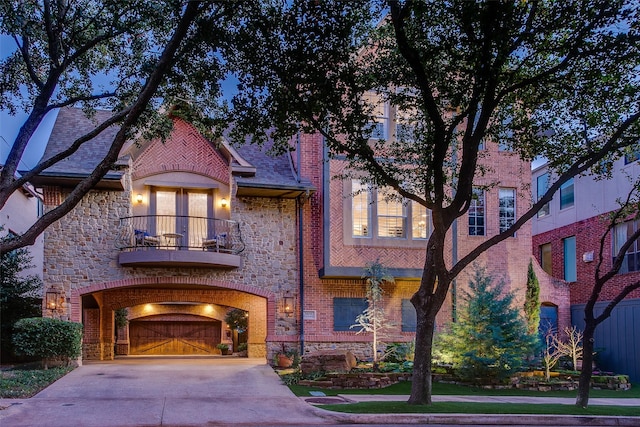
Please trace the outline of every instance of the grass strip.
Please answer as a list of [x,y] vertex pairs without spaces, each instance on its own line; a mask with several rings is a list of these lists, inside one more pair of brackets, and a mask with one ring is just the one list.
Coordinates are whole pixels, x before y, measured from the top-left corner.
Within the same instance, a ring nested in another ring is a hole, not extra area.
[[4,371],[0,371],[0,397],[5,398],[27,398],[34,395],[74,369],[73,367],[56,367],[45,370],[44,369],[32,370],[23,370],[19,369]]
[[627,406],[605,406],[595,405],[584,409],[573,405],[551,404],[470,403],[466,402],[436,402],[429,406],[423,405],[410,405],[405,402],[381,402],[366,402],[347,404],[317,405],[317,407],[335,412],[373,414],[412,414],[419,413],[430,414],[445,413],[468,414],[502,414],[565,415],[608,416],[631,416],[640,417],[640,408]]
[[[575,398],[577,395],[577,391],[534,391],[518,389],[506,389],[498,390],[454,384],[437,383],[433,383],[432,389],[434,395],[457,395],[480,396],[525,396],[558,397]],[[385,388],[377,389],[328,389],[295,385],[289,386],[293,393],[299,396],[310,396],[310,391],[320,391],[329,396],[341,394],[397,395],[407,395],[411,394],[411,382],[404,381]],[[640,387],[634,386],[629,390],[624,391],[608,390],[600,390],[592,389],[590,392],[590,398],[640,398]]]

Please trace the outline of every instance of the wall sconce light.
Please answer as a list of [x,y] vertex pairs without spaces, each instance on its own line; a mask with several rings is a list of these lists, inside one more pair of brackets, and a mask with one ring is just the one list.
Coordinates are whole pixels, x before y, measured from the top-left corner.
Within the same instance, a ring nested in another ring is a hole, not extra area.
[[63,299],[60,292],[54,289],[46,291],[45,298],[45,302],[47,310],[55,311],[59,309],[62,305]]
[[137,193],[136,200],[138,204],[139,202],[139,204],[143,202],[143,195],[139,193],[138,195]]
[[226,198],[222,198],[221,201],[221,205],[224,209],[227,205],[227,201]]
[[293,316],[294,308],[294,298],[290,296],[286,296],[284,297],[283,298],[283,305],[284,310],[283,310],[287,317],[291,317]]

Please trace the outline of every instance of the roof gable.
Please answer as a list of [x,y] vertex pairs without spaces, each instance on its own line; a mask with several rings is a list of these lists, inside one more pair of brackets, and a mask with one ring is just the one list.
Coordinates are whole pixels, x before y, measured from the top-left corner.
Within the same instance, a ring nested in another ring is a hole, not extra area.
[[164,142],[159,138],[145,143],[140,151],[133,155],[133,162],[132,175],[133,179],[139,179],[153,175],[169,172],[189,172],[208,176],[222,183],[229,184],[230,177],[229,166],[226,160],[210,141],[200,134],[194,126],[178,118],[174,118],[174,127],[168,139]]

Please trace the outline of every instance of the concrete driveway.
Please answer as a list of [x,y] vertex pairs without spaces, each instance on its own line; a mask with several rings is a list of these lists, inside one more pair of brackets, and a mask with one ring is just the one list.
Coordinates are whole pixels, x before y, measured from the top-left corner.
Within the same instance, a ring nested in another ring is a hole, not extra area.
[[323,412],[303,402],[291,393],[264,359],[185,357],[127,357],[115,361],[87,363],[73,371],[32,398],[14,402],[12,406],[0,412],[0,425],[8,427],[33,426],[61,427],[76,426],[177,426],[251,424],[259,425],[308,424],[323,424],[333,422],[318,415]]

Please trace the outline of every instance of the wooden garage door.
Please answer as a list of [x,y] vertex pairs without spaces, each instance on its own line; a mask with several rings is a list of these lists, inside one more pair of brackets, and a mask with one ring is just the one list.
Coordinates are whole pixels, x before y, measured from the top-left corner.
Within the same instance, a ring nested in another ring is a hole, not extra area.
[[220,333],[221,322],[217,321],[131,321],[129,326],[130,338],[130,354],[145,355],[182,355],[205,354],[216,354],[215,347],[221,340]]

